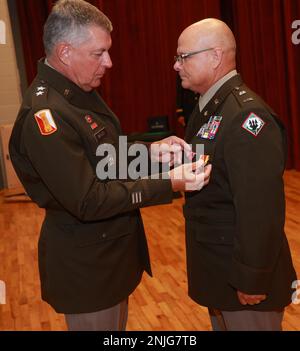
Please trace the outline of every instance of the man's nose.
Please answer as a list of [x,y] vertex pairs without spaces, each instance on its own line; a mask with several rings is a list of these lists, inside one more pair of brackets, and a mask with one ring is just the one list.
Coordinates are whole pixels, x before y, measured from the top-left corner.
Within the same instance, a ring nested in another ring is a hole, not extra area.
[[113,66],[112,61],[108,52],[106,54],[105,52],[104,61],[105,62],[103,62],[106,68],[111,68]]
[[178,72],[180,69],[180,65],[178,61],[177,60],[174,64],[173,69],[174,67],[174,70]]

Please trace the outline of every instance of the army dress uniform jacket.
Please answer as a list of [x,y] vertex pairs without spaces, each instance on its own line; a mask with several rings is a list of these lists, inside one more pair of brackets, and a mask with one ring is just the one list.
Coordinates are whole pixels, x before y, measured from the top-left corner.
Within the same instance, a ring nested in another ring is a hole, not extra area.
[[[272,310],[284,307],[290,303],[292,295],[291,284],[296,278],[286,237],[284,233],[285,209],[284,189],[282,177],[285,166],[285,154],[286,150],[284,128],[271,109],[243,83],[240,76],[236,75],[228,80],[216,93],[201,112],[197,104],[188,124],[186,132],[186,141],[194,145],[204,144],[204,153],[209,155],[212,165],[212,172],[209,184],[199,192],[187,193],[185,206],[188,283],[190,297],[201,305],[228,311],[248,309],[257,310]],[[268,299],[256,305],[240,305],[236,290],[249,294],[266,294]]]
[[[27,92],[14,126],[10,142],[10,154],[14,167],[28,194],[39,206],[46,209],[45,219],[42,226],[39,242],[39,262],[42,296],[58,313],[88,313],[108,308],[124,300],[137,286],[144,270],[151,274],[147,245],[139,208],[147,205],[167,203],[172,201],[171,181],[167,180],[155,180],[141,179],[134,182],[125,180],[99,180],[96,175],[96,169],[99,159],[96,155],[97,146],[108,142],[118,148],[118,138],[121,133],[119,121],[96,92],[85,92],[55,70],[39,61],[38,74]],[[110,165],[118,164],[118,160],[110,155]]]

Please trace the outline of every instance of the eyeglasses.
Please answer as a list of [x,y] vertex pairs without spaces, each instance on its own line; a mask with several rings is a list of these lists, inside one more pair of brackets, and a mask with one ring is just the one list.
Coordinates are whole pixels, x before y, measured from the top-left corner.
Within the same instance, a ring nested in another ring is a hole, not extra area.
[[174,56],[174,61],[179,63],[180,64],[181,64],[185,61],[183,60],[189,57],[197,54],[200,53],[212,50],[215,48],[208,48],[206,49],[201,50],[188,53],[185,53]]

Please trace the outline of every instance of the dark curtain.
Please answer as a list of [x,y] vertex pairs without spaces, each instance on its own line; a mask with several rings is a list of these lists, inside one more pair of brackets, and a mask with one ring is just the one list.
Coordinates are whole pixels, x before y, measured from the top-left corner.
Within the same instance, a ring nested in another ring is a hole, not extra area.
[[184,28],[193,22],[206,17],[220,17],[219,1],[213,0],[208,1],[182,0],[110,0],[104,2],[104,11],[111,19],[115,27],[112,34],[113,44],[111,51],[114,66],[107,74],[103,92],[107,100],[119,117],[126,132],[137,131],[145,131],[147,127],[147,118],[151,116],[168,115],[171,128],[176,131],[175,115],[176,107],[176,73],[173,69],[173,58],[176,53],[178,36]]
[[20,24],[21,35],[23,47],[27,78],[29,84],[31,83],[36,73],[37,60],[44,55],[42,40],[43,25],[52,7],[52,0],[15,0],[17,5],[18,13]]
[[[157,115],[169,115],[172,129],[176,131],[175,111],[176,107],[176,76],[173,70],[173,57],[176,52],[178,35],[187,25],[206,17],[214,17],[223,19],[230,25],[236,35],[238,47],[238,66],[246,83],[266,100],[280,116],[287,128],[290,142],[288,167],[300,170],[300,122],[299,118],[300,82],[299,57],[300,45],[294,45],[291,40],[293,30],[291,26],[294,20],[300,19],[300,0],[95,0],[89,1],[105,12],[112,21],[114,26],[111,54],[114,66],[106,75],[101,86],[101,94],[121,120],[125,132],[141,132],[147,130],[147,117]],[[28,81],[31,82],[36,72],[36,61],[43,56],[42,39],[42,27],[54,1],[48,0],[16,0],[19,12],[27,71]]]
[[289,144],[288,167],[300,170],[300,76],[299,64],[300,60],[300,45],[294,45],[291,38],[293,33],[292,22],[300,18],[300,0],[232,0],[232,25],[237,40],[239,68],[246,83],[267,101],[287,127]]

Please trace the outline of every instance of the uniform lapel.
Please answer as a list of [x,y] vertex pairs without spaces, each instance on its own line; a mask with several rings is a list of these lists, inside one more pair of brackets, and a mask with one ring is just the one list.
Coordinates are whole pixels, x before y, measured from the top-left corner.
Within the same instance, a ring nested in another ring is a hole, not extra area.
[[208,122],[209,118],[212,116],[217,115],[218,110],[221,106],[223,102],[233,89],[239,90],[239,88],[243,83],[240,75],[238,74],[227,81],[223,85],[216,93],[212,98],[204,107],[201,113],[199,109],[199,104],[197,104],[194,110],[188,123],[186,134],[186,139],[188,143],[199,130],[201,126]]
[[206,105],[201,112],[201,116],[202,115],[206,117],[209,117],[215,114],[220,106],[221,106],[223,102],[235,87],[238,91],[239,87],[243,84],[243,82],[240,75],[239,74],[226,81],[223,85]]

